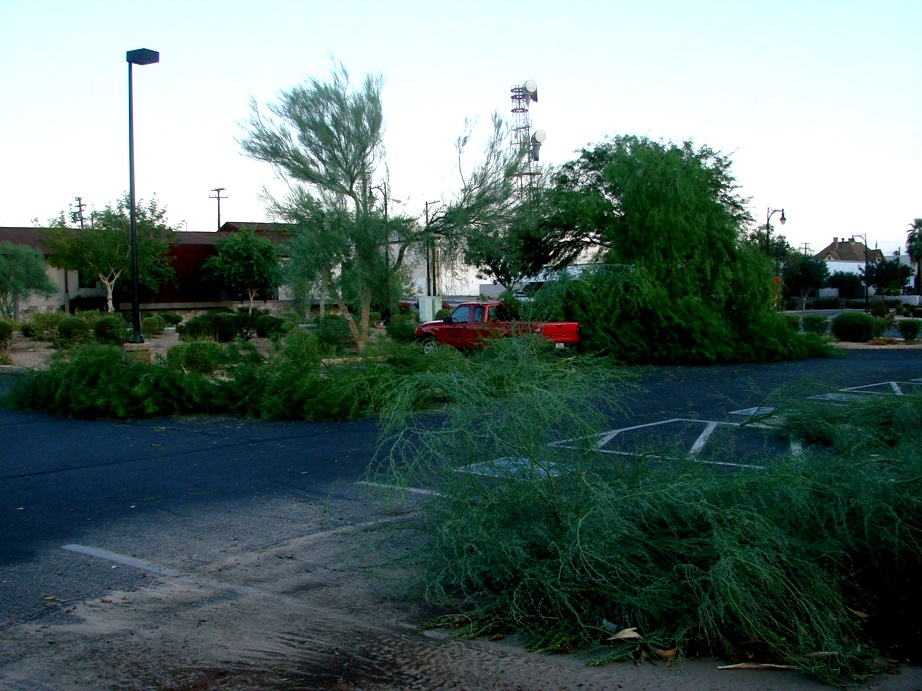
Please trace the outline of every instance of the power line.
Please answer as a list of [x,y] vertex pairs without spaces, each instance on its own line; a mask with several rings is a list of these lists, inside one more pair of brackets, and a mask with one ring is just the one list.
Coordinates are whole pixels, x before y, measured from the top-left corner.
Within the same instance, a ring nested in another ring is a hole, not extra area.
[[[217,199],[217,229],[220,230],[221,226],[221,218],[220,203],[222,198],[221,193],[226,188],[214,188],[210,191],[216,192],[216,196],[209,196],[210,199]],[[224,199],[228,198],[225,195]]]

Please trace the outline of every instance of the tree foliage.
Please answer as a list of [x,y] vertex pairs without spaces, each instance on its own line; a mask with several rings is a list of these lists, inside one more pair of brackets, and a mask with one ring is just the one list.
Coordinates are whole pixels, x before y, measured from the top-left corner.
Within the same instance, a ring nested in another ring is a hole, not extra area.
[[907,252],[916,266],[915,279],[916,295],[922,295],[922,218],[916,218],[910,225],[907,240]]
[[857,274],[836,271],[829,276],[826,282],[827,287],[838,289],[840,299],[850,299],[860,297],[863,293],[863,285],[861,277]]
[[[51,265],[68,270],[84,271],[98,277],[106,291],[107,311],[114,312],[113,293],[118,281],[130,279],[130,201],[127,194],[113,205],[109,204],[101,211],[92,213],[90,228],[76,228],[68,226],[62,213],[59,219],[50,222],[50,227],[41,233],[43,242],[52,253],[48,260]],[[171,229],[167,222],[166,209],[160,207],[154,198],[147,203],[139,201],[136,206],[138,282],[155,291],[159,285],[172,279],[174,274],[168,255]]]
[[878,295],[900,295],[902,291],[908,284],[909,279],[912,274],[912,268],[900,263],[899,259],[887,260],[885,259],[877,262],[871,263],[866,267],[859,267],[860,274],[869,286],[873,287]]
[[274,216],[296,225],[296,231],[287,246],[289,281],[299,286],[320,284],[346,320],[360,351],[368,340],[369,314],[374,303],[389,302],[405,268],[408,248],[420,240],[420,231],[411,218],[388,218],[372,191],[378,185],[377,171],[384,158],[382,92],[383,80],[379,75],[368,75],[355,89],[344,66],[338,65],[326,81],[311,77],[302,85],[281,93],[277,103],[269,105],[269,115],[262,114],[255,102],[251,104],[252,114],[240,143],[246,155],[271,164],[291,188],[283,199],[272,199],[269,206]]
[[826,285],[829,277],[828,265],[824,260],[796,253],[791,254],[785,263],[782,275],[782,281],[786,295],[797,296],[801,301],[801,309],[805,309],[807,298],[814,292]]
[[203,271],[234,292],[246,293],[249,304],[249,313],[252,313],[254,299],[258,293],[271,291],[278,287],[281,279],[278,250],[270,240],[257,236],[252,228],[243,228],[230,236],[216,240],[216,253],[203,264]]
[[3,241],[0,245],[0,317],[10,319],[14,317],[16,303],[34,294],[48,296],[54,293],[54,288],[45,270],[46,265],[42,254],[37,250],[25,246]]

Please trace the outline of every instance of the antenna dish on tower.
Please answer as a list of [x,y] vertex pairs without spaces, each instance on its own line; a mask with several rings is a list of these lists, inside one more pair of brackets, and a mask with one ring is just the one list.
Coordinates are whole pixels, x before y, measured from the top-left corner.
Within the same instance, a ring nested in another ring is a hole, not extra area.
[[537,84],[535,80],[529,79],[524,83],[523,88],[526,93],[531,100],[537,102],[538,100],[537,88]]

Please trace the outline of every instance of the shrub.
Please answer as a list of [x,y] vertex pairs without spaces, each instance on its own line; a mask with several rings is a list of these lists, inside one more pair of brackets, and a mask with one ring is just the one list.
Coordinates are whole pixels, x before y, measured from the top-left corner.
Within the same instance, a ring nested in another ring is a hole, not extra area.
[[171,326],[175,327],[183,320],[182,316],[174,312],[161,312],[159,315],[164,321],[167,326]]
[[167,351],[167,363],[169,367],[187,372],[210,374],[220,368],[225,363],[225,353],[221,345],[213,341],[194,341],[177,344]]
[[393,315],[386,326],[386,332],[389,337],[395,341],[405,343],[413,341],[416,327],[419,323],[417,316],[413,313],[407,314],[397,314]]
[[9,352],[17,325],[12,322],[0,319],[0,352]]
[[810,333],[824,334],[827,330],[829,323],[829,318],[822,315],[805,315],[802,319],[803,332]]
[[865,310],[865,300],[851,299],[847,299],[845,302],[845,309],[858,309]]
[[131,334],[131,328],[121,316],[117,315],[110,315],[98,319],[93,325],[93,332],[96,339],[99,343],[106,345],[121,345],[129,341]]
[[216,410],[216,393],[221,387],[198,374],[186,373],[161,365],[147,365],[125,356],[121,348],[102,345],[82,345],[73,350],[69,358],[54,357],[47,369],[39,371],[13,387],[9,401],[18,408],[76,417],[120,419],[147,416],[157,416],[196,412],[211,412]]
[[284,320],[270,314],[262,314],[255,318],[255,331],[257,337],[264,338],[282,332]]
[[80,312],[96,312],[100,314],[105,313],[106,307],[106,298],[103,296],[78,296],[70,298],[70,308],[76,314]]
[[58,324],[64,320],[67,315],[62,312],[42,312],[34,314],[30,320],[23,323],[21,329],[24,336],[33,338],[37,340],[52,342],[56,338]]
[[353,338],[348,323],[344,317],[337,315],[328,315],[323,317],[319,321],[317,331],[317,337],[322,344],[330,351],[335,352],[341,352],[353,344]]
[[800,333],[801,323],[801,318],[799,315],[787,314],[783,315],[784,322],[788,328],[790,328],[792,332],[796,333]]
[[866,342],[883,334],[886,327],[886,320],[859,312],[843,312],[833,318],[830,329],[832,334],[840,341],[853,342]]
[[880,300],[870,302],[869,308],[869,312],[872,316],[879,317],[886,317],[890,312],[890,308],[886,301]]
[[212,340],[220,342],[228,342],[239,336],[246,338],[251,337],[253,332],[249,329],[254,320],[247,315],[234,313],[230,311],[215,311],[196,316],[186,320],[177,326],[177,330],[180,340],[189,342],[193,341]]
[[141,331],[144,336],[151,337],[157,335],[162,334],[165,328],[165,320],[160,316],[155,315],[144,317],[141,322]]
[[903,319],[897,322],[897,326],[903,339],[907,341],[915,341],[922,326],[922,321],[915,319]]
[[443,319],[451,313],[451,309],[444,308],[440,309],[435,313],[434,318],[437,320]]
[[244,315],[229,313],[215,313],[209,316],[214,329],[215,339],[220,342],[228,342],[239,336]]
[[839,306],[839,300],[836,298],[816,298],[810,306],[813,309],[821,310],[830,309],[837,309]]
[[105,312],[98,310],[82,310],[74,313],[74,316],[83,320],[91,326],[96,321],[106,315]]
[[58,325],[56,337],[52,343],[57,347],[70,347],[85,342],[90,339],[91,331],[90,324],[82,318],[75,316],[65,317]]

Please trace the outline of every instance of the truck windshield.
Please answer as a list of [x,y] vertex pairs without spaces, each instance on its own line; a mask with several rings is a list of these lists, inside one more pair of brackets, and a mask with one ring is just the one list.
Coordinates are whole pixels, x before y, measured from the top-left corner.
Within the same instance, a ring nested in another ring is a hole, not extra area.
[[470,305],[460,305],[451,314],[451,321],[454,323],[468,323],[470,316]]

